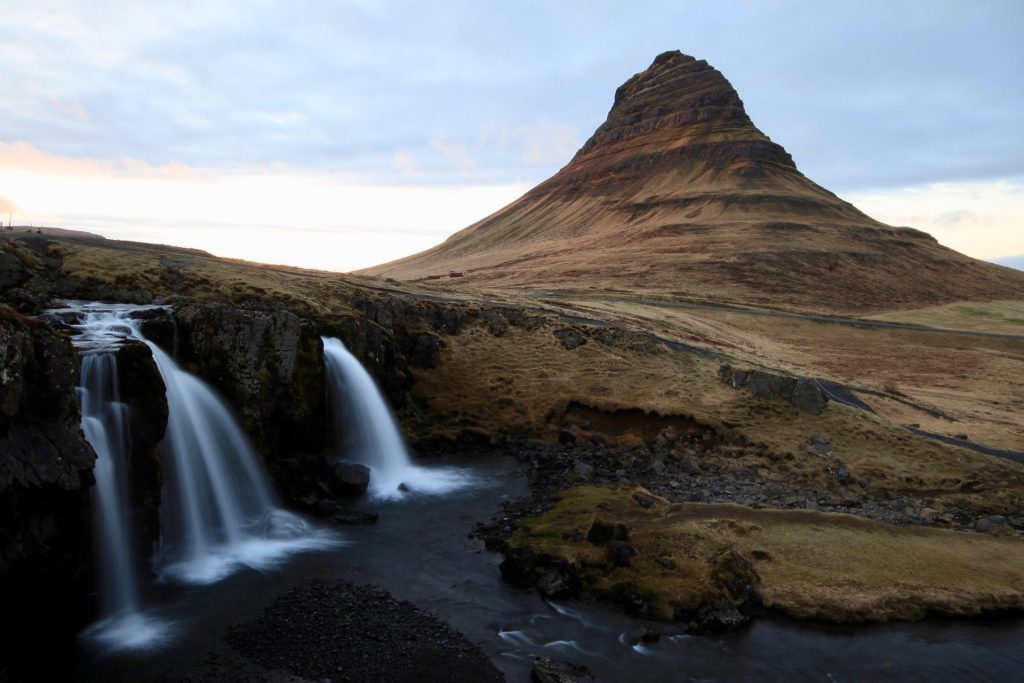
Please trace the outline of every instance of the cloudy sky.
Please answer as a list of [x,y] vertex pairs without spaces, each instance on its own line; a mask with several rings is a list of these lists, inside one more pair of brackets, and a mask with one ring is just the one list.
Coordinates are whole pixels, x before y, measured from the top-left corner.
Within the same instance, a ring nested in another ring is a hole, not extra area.
[[788,149],[804,173],[883,221],[926,229],[950,246],[983,259],[1024,254],[1024,48],[1024,4],[1018,1],[684,2],[406,2],[305,0],[225,2],[67,2],[0,0],[0,219],[94,230],[107,236],[201,247],[221,255],[346,270],[417,252],[500,207],[557,170],[605,118],[616,87],[663,51],[675,48],[711,62],[736,86],[755,124]]

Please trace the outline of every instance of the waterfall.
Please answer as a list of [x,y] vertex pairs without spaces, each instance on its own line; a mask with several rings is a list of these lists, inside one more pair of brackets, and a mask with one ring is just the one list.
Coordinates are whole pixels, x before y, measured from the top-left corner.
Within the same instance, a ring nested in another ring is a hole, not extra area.
[[114,648],[144,647],[164,634],[167,625],[145,619],[140,609],[138,578],[131,552],[127,482],[127,408],[119,399],[116,348],[127,339],[134,338],[148,345],[165,385],[168,408],[167,432],[160,448],[164,483],[161,506],[161,540],[155,564],[160,579],[202,584],[214,583],[243,566],[263,570],[277,565],[290,554],[342,545],[336,535],[312,528],[303,519],[280,508],[254,452],[225,403],[203,381],[181,369],[174,360],[142,334],[139,321],[130,317],[139,307],[69,302],[69,308],[51,312],[77,320],[72,326],[80,332],[73,340],[82,357],[80,394],[83,432],[97,454],[93,495],[103,618],[85,633]]
[[86,637],[110,649],[145,649],[166,638],[171,624],[141,610],[137,561],[132,553],[128,511],[128,408],[121,400],[116,351],[118,329],[123,335],[128,329],[119,314],[102,323],[91,319],[75,343],[82,351],[80,382],[78,393],[81,406],[81,426],[86,439],[98,455],[94,469],[95,485],[90,492],[93,508],[97,582],[101,619],[86,631]]
[[358,360],[350,353],[339,339],[323,337],[324,354],[333,424],[337,437],[337,451],[346,461],[366,465],[371,471],[369,490],[374,497],[387,499],[401,497],[404,492],[434,494],[445,493],[470,484],[471,477],[462,470],[446,467],[421,467],[412,463],[399,429],[381,393],[370,375]]

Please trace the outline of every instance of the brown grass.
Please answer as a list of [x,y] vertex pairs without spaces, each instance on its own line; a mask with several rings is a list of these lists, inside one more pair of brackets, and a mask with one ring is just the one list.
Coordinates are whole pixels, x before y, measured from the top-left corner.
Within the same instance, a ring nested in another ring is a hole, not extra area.
[[[929,614],[969,615],[988,610],[1024,609],[1024,541],[1017,538],[916,527],[894,528],[849,515],[803,511],[756,510],[736,505],[669,504],[663,500],[644,510],[632,498],[633,490],[585,487],[564,492],[552,510],[539,518],[522,521],[511,543],[562,556],[579,565],[600,553],[600,549],[585,541],[571,541],[572,530],[581,529],[584,535],[596,516],[629,525],[631,542],[640,554],[629,570],[616,569],[599,580],[598,591],[622,581],[631,581],[652,597],[663,615],[667,605],[686,605],[703,587],[699,569],[710,553],[731,545],[754,562],[761,581],[759,593],[762,603],[796,617],[845,622],[917,619]],[[678,568],[672,571],[653,561],[658,556],[671,558]]]

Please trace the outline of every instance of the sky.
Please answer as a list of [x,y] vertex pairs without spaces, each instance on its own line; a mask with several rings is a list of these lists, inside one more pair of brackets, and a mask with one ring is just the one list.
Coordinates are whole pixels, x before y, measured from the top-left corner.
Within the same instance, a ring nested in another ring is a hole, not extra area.
[[789,151],[803,173],[884,222],[927,230],[943,243],[978,258],[995,259],[1024,254],[1024,52],[1024,3],[1013,1],[691,2],[410,2],[356,1],[80,2],[0,0],[0,220],[84,229],[111,237],[198,247],[220,255],[336,270],[364,267],[419,251],[500,208],[562,167],[606,116],[616,87],[667,49],[706,59],[733,82],[756,126]]

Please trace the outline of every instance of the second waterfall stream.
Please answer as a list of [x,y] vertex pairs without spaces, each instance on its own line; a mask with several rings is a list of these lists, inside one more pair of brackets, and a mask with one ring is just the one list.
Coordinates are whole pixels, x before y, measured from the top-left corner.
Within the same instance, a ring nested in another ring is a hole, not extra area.
[[369,373],[338,338],[322,337],[333,425],[336,434],[339,457],[347,461],[364,465],[370,469],[369,491],[375,498],[396,499],[406,494],[443,494],[471,484],[472,477],[461,469],[439,466],[426,467],[413,464],[400,431],[381,393]]

